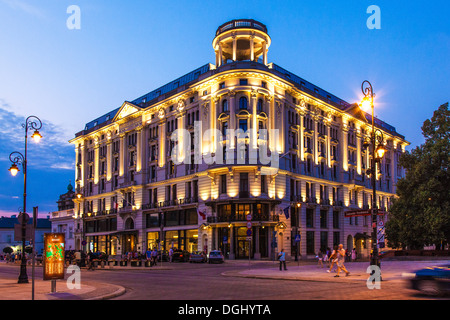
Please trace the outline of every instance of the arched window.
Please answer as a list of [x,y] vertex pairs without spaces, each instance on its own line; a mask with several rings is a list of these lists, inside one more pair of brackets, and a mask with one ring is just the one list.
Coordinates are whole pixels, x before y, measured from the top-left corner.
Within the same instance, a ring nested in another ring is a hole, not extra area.
[[257,106],[257,110],[258,112],[262,112],[263,110],[263,101],[262,99],[258,99]]
[[248,101],[246,97],[241,97],[239,100],[239,108],[240,110],[247,109],[248,107]]
[[225,100],[223,100],[222,105],[222,112],[228,112],[229,110],[228,106],[228,102],[225,98]]
[[125,229],[128,230],[134,229],[134,222],[132,218],[128,218],[125,223]]

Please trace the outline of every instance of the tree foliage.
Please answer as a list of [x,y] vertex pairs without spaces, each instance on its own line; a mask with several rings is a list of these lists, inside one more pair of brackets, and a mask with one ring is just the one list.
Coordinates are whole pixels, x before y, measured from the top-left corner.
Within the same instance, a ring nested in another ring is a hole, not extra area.
[[427,119],[422,125],[422,133],[425,138],[425,142],[411,151],[403,154],[400,158],[400,165],[406,169],[406,176],[397,182],[397,192],[398,198],[394,200],[389,213],[389,220],[386,225],[386,234],[391,247],[407,247],[411,249],[418,249],[426,245],[434,244],[438,247],[442,244],[448,243],[450,238],[450,176],[448,171],[450,159],[450,113],[447,103],[438,108],[434,113],[431,119]]

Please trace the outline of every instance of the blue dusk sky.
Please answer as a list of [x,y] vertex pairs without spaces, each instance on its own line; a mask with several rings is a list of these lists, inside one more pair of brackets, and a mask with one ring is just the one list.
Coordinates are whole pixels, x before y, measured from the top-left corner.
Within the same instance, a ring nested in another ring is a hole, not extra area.
[[[7,170],[10,166],[9,153],[24,150],[24,133],[22,125],[28,115],[37,115],[43,122],[41,144],[29,143],[28,196],[27,211],[32,212],[32,206],[38,206],[42,216],[58,209],[56,203],[60,194],[65,193],[69,180],[74,181],[74,148],[67,142],[90,121],[118,107],[126,100],[133,100],[209,62],[215,63],[212,41],[218,26],[232,19],[247,18],[258,20],[267,26],[272,42],[268,55],[269,60],[343,99],[351,103],[360,101],[362,95],[360,87],[364,80],[370,80],[376,94],[376,116],[392,125],[412,143],[408,150],[422,143],[421,124],[442,104],[449,101],[450,37],[448,18],[450,2],[446,0],[420,1],[351,0],[323,1],[199,1],[38,0],[0,0],[0,169],[0,215],[17,214],[22,205],[23,181],[22,171],[13,179]],[[366,11],[371,4],[380,7],[380,29],[369,29],[366,23],[372,14]],[[80,29],[68,29],[67,20],[71,21],[70,5],[77,5],[80,10]]]

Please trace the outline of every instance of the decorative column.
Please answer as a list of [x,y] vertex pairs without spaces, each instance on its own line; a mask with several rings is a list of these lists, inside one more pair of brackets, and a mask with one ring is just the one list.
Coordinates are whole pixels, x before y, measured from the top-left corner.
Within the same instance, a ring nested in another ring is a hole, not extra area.
[[212,131],[211,140],[211,148],[210,146],[211,153],[215,153],[216,151],[217,145],[217,141],[218,137],[216,137],[216,132],[217,116],[217,110],[219,110],[220,97],[217,96],[213,98],[213,103],[211,103],[210,118],[210,123],[209,127]]
[[236,61],[237,59],[237,40],[235,35],[233,34],[232,38],[233,40],[233,61]]
[[218,59],[219,63],[218,66],[220,67],[222,64],[222,46],[220,42],[219,43],[219,61]]
[[299,141],[299,158],[301,161],[305,161],[304,142],[304,118],[305,114],[304,111],[300,111],[299,114],[300,121],[298,137]]
[[109,136],[108,139],[107,143],[106,141],[107,151],[107,158],[106,162],[107,176],[107,181],[110,181],[112,177],[112,141]]
[[[348,170],[348,133],[349,129],[348,128],[347,123],[343,122],[342,129],[342,137],[340,145],[341,145],[342,164],[343,170],[347,172]],[[344,118],[343,121],[346,121]]]
[[254,61],[254,35],[251,35],[250,38],[250,60],[253,61]]
[[330,137],[331,131],[331,124],[328,122],[326,122],[327,132],[327,137],[326,141],[327,145],[327,159],[328,167],[331,168],[331,135]]
[[140,172],[142,167],[142,150],[141,146],[142,140],[142,126],[141,126],[137,128],[136,129],[137,134],[136,151],[136,172]]
[[263,64],[266,65],[267,65],[267,48],[266,41],[264,41],[263,44]]
[[361,153],[362,155],[361,140],[362,136],[361,135],[361,128],[358,128],[357,133],[356,131],[357,143],[357,171],[358,175],[361,175],[362,171],[362,164]]
[[119,154],[119,176],[121,176],[121,178],[124,174],[125,160],[125,153],[126,155],[124,141],[125,133],[122,133],[120,136],[120,141],[119,145],[120,149]]
[[251,98],[252,118],[252,123],[251,127],[252,137],[252,146],[256,151],[257,147],[257,131],[258,127],[257,116],[257,92],[256,90],[252,90],[251,94]]
[[158,124],[159,136],[159,151],[158,164],[160,168],[163,168],[165,164],[166,158],[166,142],[167,144],[166,137],[166,121],[162,121]]
[[98,139],[96,136],[95,140],[94,153],[94,183],[97,184],[98,184],[99,180],[99,146]]
[[229,258],[230,260],[234,260],[235,258],[234,241],[234,227],[233,225],[229,228],[230,230],[230,236],[229,234],[230,242],[230,251]]
[[313,142],[314,162],[317,166],[319,164],[318,143],[318,118],[315,116],[313,116],[314,124],[314,129]]
[[[234,91],[229,91],[230,103],[230,118],[229,129],[236,130],[236,116],[235,112],[236,108],[236,92]],[[230,148],[233,149],[235,148],[235,141],[234,136],[230,138]]]
[[254,260],[259,260],[261,259],[260,248],[259,238],[260,228],[259,226],[256,226],[255,231],[255,238],[254,236],[255,245]]

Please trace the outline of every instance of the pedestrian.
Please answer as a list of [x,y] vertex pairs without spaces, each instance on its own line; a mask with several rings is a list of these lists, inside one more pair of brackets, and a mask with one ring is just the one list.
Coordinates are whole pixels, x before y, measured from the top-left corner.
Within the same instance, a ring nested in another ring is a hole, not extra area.
[[357,253],[355,248],[352,249],[351,257],[352,261],[356,261],[357,257]]
[[333,251],[332,252],[330,256],[330,266],[328,270],[326,271],[329,273],[331,272],[334,266],[334,264],[337,264],[337,256],[338,246],[335,246]]
[[148,248],[146,252],[146,260],[149,261],[150,261],[150,266],[152,266],[151,258],[152,252],[150,248]]
[[282,271],[282,265],[284,266],[284,270],[287,270],[286,265],[285,254],[284,249],[281,249],[281,251],[278,255],[278,259],[280,262],[280,267],[279,265],[280,271]]
[[156,267],[157,262],[157,258],[158,252],[157,254],[156,246],[152,252],[151,257],[152,259],[151,266],[155,265]]
[[171,263],[172,262],[173,252],[173,248],[170,248],[169,251],[169,262]]
[[339,277],[339,274],[342,269],[346,274],[347,277],[350,273],[347,270],[344,265],[345,259],[345,251],[343,247],[343,244],[340,244],[338,249],[337,252],[337,273],[335,276],[335,277]]
[[74,255],[75,257],[75,262],[78,267],[81,268],[81,254],[80,250],[77,250]]
[[90,250],[87,256],[88,262],[88,270],[90,270],[94,271],[95,269],[94,264],[95,254],[91,251]]
[[323,260],[324,256],[323,255],[322,250],[319,250],[319,251],[316,257],[318,260],[318,265],[320,265],[323,269]]

